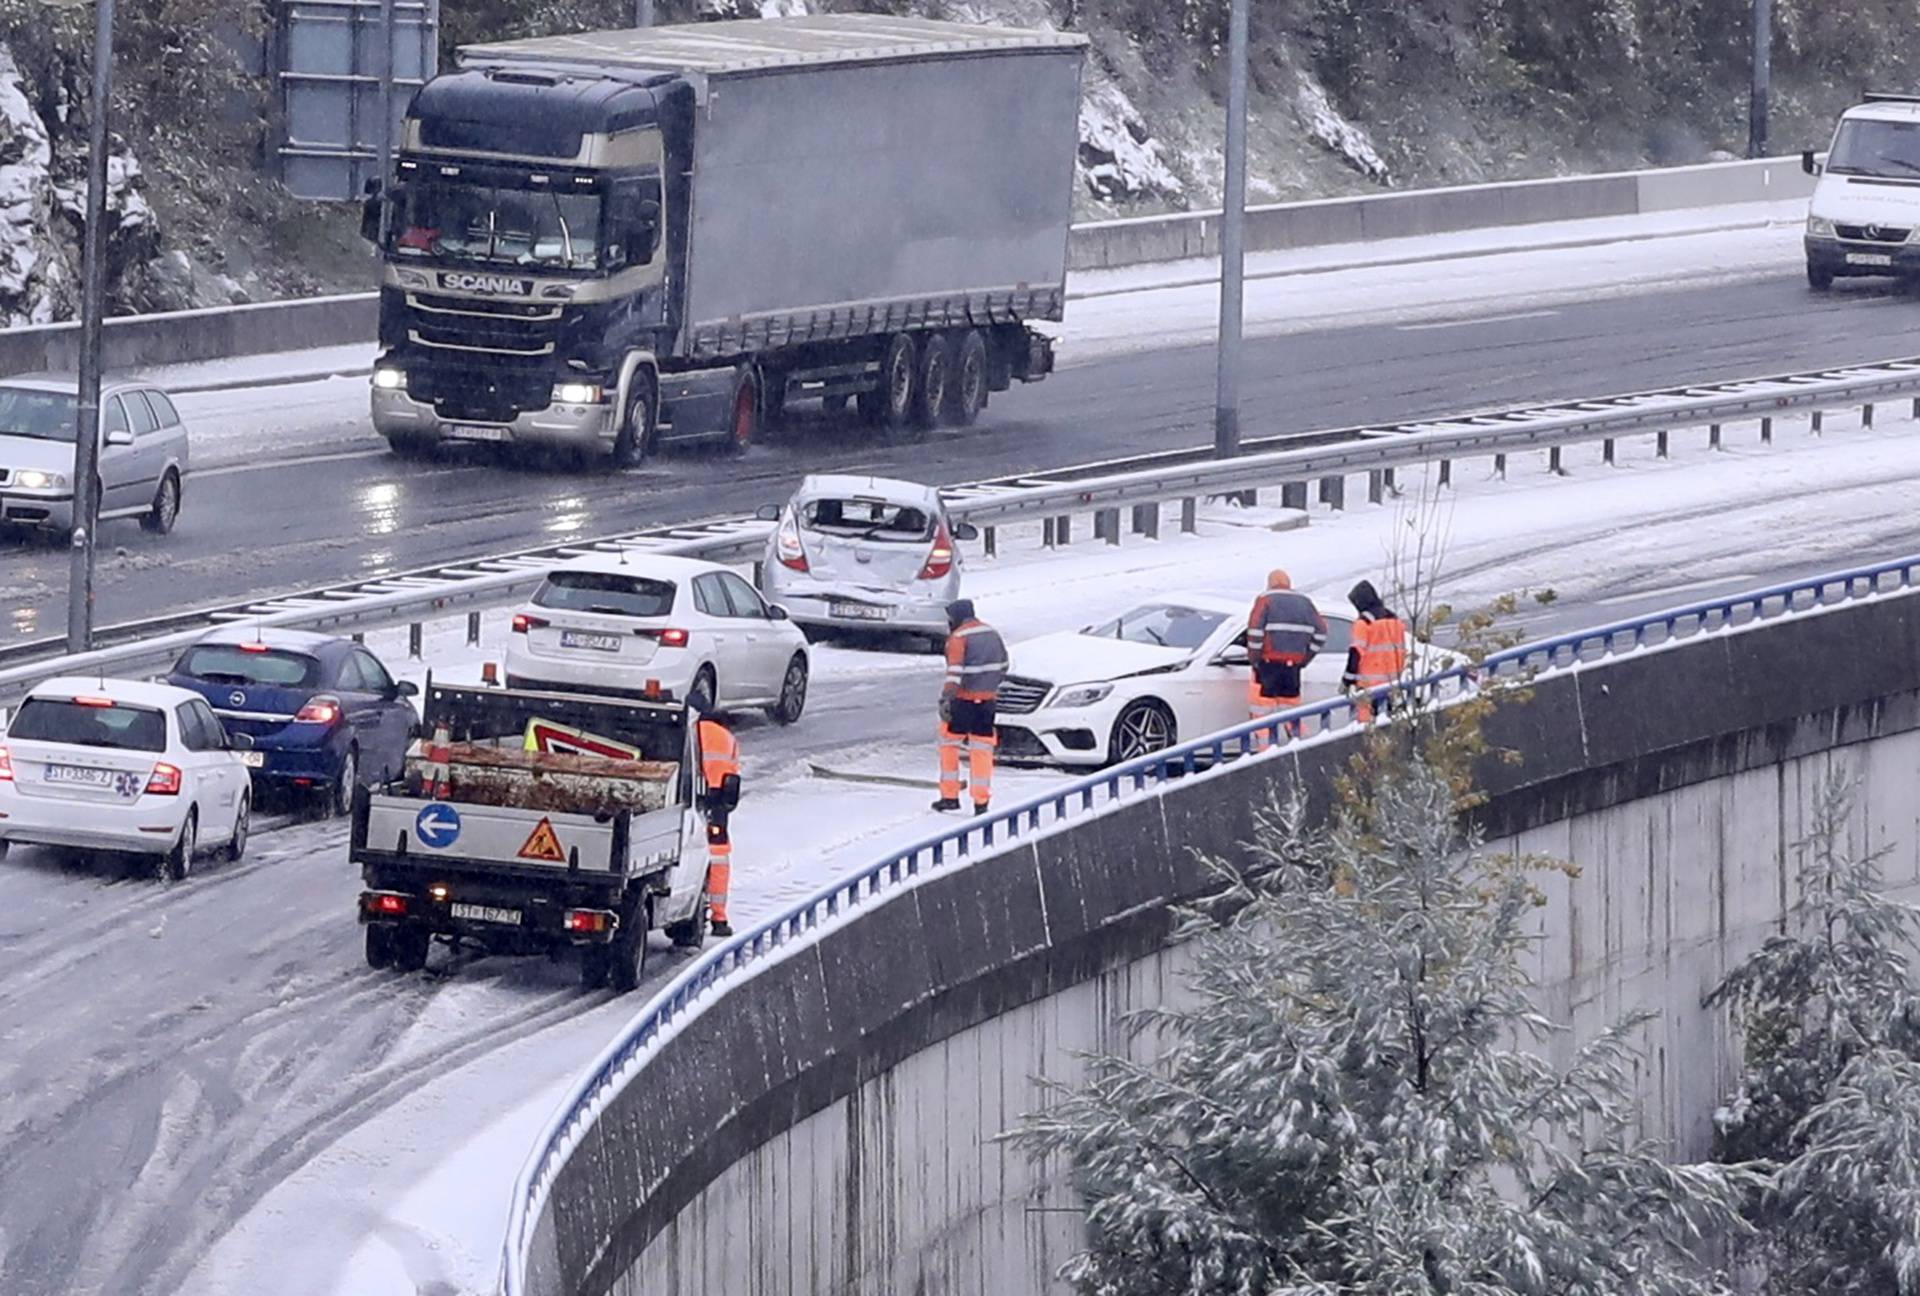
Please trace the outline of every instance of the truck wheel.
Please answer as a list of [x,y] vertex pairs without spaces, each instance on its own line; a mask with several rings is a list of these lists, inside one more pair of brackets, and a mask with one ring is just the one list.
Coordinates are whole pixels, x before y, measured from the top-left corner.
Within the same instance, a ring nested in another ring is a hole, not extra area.
[[410,927],[400,927],[393,930],[391,937],[391,945],[394,966],[405,972],[418,972],[425,968],[431,945],[431,933],[422,929]]
[[936,426],[946,405],[952,352],[945,334],[928,332],[921,335],[917,351],[916,379],[911,420],[916,429],[925,430]]
[[988,391],[988,359],[985,341],[978,329],[969,329],[958,334],[954,346],[943,416],[948,425],[962,427],[971,426],[987,403]]
[[405,433],[393,433],[387,435],[390,452],[396,457],[405,460],[420,460],[430,457],[439,444],[434,437]]
[[1809,284],[1812,290],[1818,292],[1825,292],[1832,288],[1835,277],[1833,270],[1824,267],[1820,267],[1809,261],[1807,268],[1807,276]]
[[582,989],[593,991],[605,988],[608,982],[612,966],[610,945],[589,945],[582,947],[580,968]]
[[695,916],[686,921],[669,925],[664,930],[677,949],[697,949],[704,945],[711,932],[711,914],[703,896],[696,903]]
[[786,429],[788,377],[785,373],[762,370],[761,383],[763,392],[760,425],[760,433],[764,439],[777,439]]
[[611,984],[614,991],[622,994],[630,992],[639,985],[645,965],[648,935],[652,926],[653,901],[649,895],[632,908],[631,922],[624,921],[609,947]]
[[821,403],[823,413],[828,417],[837,419],[844,417],[849,401],[848,396],[843,392],[823,397]]
[[651,378],[637,375],[625,419],[612,448],[611,465],[615,471],[639,467],[654,450],[657,427],[657,399],[656,388]]
[[391,967],[394,961],[392,931],[388,926],[380,924],[369,924],[365,929],[365,956],[368,966],[373,969],[381,970]]
[[736,455],[746,452],[758,435],[761,409],[759,383],[752,367],[742,367],[736,374],[730,406],[730,414],[724,446],[727,453]]
[[866,422],[895,434],[911,433],[918,383],[918,368],[916,351],[912,338],[903,333],[890,337],[880,372],[878,390],[860,393],[858,400],[860,412]]

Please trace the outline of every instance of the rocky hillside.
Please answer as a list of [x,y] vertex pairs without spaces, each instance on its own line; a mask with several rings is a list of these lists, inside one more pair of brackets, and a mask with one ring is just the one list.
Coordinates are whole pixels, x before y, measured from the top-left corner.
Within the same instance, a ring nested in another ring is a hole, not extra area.
[[[1251,192],[1255,201],[1708,160],[1744,150],[1747,0],[1253,0]],[[121,12],[113,121],[112,294],[117,311],[169,309],[368,286],[372,271],[351,211],[293,202],[267,177],[273,96],[243,55],[269,28],[267,0],[155,0]],[[1087,218],[1209,206],[1218,201],[1227,0],[657,0],[659,21],[859,8],[1084,32],[1092,42],[1082,116],[1078,215]],[[71,317],[78,295],[91,9],[31,0],[0,0],[0,322],[17,324]],[[1911,40],[1913,0],[1777,0],[1775,147],[1783,152],[1823,142],[1836,112],[1870,86],[1920,88],[1920,47]],[[466,0],[443,8],[443,44],[621,24],[631,0]]]

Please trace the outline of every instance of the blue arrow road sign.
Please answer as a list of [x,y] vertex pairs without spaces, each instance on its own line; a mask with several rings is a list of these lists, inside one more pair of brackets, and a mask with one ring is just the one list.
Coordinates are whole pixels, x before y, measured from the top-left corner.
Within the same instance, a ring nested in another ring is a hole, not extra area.
[[452,806],[441,803],[427,805],[417,816],[415,828],[416,835],[423,844],[429,847],[440,848],[451,846],[459,837],[461,826],[459,814]]

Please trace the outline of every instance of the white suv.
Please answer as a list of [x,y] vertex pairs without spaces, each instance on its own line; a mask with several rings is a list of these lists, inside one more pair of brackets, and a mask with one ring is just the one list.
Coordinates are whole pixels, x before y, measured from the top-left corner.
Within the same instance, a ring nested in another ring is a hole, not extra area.
[[222,858],[237,860],[244,854],[250,827],[250,738],[229,737],[203,697],[175,686],[90,678],[59,678],[36,687],[21,704],[0,743],[0,851],[12,844],[52,846],[146,857],[163,880],[184,880],[204,842],[222,843]]
[[762,707],[779,723],[793,724],[805,708],[810,662],[804,636],[782,607],[766,602],[747,581],[726,566],[697,560],[644,555],[581,558],[551,570],[529,603],[515,614],[505,661],[506,684],[511,688],[681,700],[703,697],[721,711]]

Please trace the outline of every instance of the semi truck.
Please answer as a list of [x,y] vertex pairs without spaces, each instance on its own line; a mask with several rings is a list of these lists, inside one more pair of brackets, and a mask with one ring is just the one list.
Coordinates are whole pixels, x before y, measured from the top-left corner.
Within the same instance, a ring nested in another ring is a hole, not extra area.
[[[358,910],[369,966],[415,972],[425,966],[434,940],[502,954],[560,954],[577,947],[583,986],[629,991],[639,983],[651,932],[658,930],[682,947],[699,947],[711,930],[705,895],[709,810],[738,802],[738,779],[708,790],[699,775],[698,727],[681,704],[496,688],[438,685],[428,682],[422,739],[408,755],[403,779],[382,788],[355,791],[349,858],[363,870]],[[548,744],[542,734],[568,735],[565,743]]]
[[372,421],[398,454],[413,454],[450,440],[589,451],[631,468],[666,443],[708,439],[741,450],[801,399],[846,408],[889,437],[914,438],[934,425],[969,426],[993,394],[1052,371],[1052,342],[1034,323],[1062,319],[1084,37],[857,13],[602,31],[461,47],[456,69],[421,86],[409,106],[392,176],[367,199],[362,229],[383,251]]

